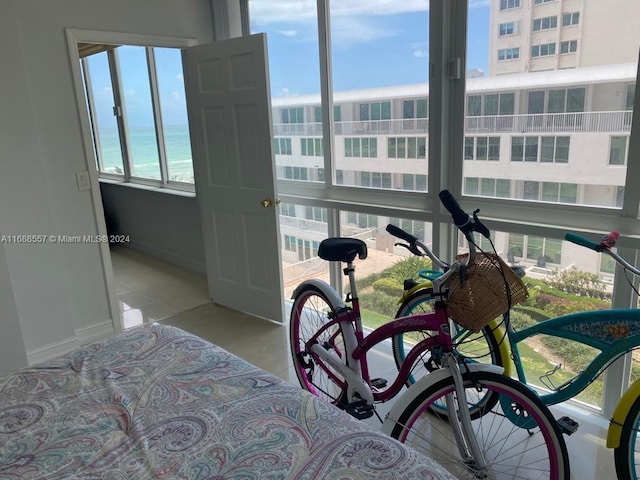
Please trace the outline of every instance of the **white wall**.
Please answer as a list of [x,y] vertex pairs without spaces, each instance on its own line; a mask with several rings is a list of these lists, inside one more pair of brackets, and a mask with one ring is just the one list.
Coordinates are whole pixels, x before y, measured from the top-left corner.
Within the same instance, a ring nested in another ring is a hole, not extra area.
[[206,268],[200,210],[197,199],[193,196],[186,196],[109,183],[100,183],[104,210],[113,226],[114,232],[129,236],[129,241],[126,245],[148,254],[156,256],[180,266],[206,275]]
[[[213,38],[210,0],[59,0],[52,2],[33,0],[0,1],[0,60],[3,72],[0,87],[0,233],[17,235],[24,234],[69,235],[98,233],[90,192],[77,190],[75,172],[87,170],[64,28],[112,31],[160,36],[194,38],[206,43]],[[0,270],[0,276],[10,281],[26,351],[31,362],[93,337],[111,332],[111,319],[100,250],[96,245],[61,245],[47,242],[43,244],[4,244],[8,271]]]

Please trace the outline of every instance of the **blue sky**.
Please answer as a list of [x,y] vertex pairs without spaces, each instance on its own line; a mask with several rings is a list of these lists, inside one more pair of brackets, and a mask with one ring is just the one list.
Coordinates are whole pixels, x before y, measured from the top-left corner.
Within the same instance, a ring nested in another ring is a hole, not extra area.
[[[428,0],[331,0],[330,4],[332,45],[333,87],[335,91],[353,90],[375,87],[423,83],[428,81],[429,23]],[[316,0],[250,0],[251,31],[267,33],[271,89],[273,97],[320,93],[316,7]],[[120,66],[123,77],[123,86],[128,118],[132,127],[152,125],[151,103],[143,49],[139,47],[123,47],[119,49]],[[156,61],[164,122],[168,125],[187,125],[182,68],[179,49],[156,49]],[[467,69],[478,68],[487,73],[487,58],[489,47],[489,0],[470,0]],[[112,110],[113,100],[105,53],[90,58],[96,111],[102,128],[116,128]]]
[[[349,0],[334,0],[330,2],[332,46],[333,86],[335,91],[427,82],[428,77],[429,23],[428,0]],[[320,92],[317,29],[315,0],[250,0],[252,33],[267,32],[272,96],[300,95]],[[487,73],[487,58],[489,47],[489,2],[485,0],[470,0],[467,69],[478,68]]]

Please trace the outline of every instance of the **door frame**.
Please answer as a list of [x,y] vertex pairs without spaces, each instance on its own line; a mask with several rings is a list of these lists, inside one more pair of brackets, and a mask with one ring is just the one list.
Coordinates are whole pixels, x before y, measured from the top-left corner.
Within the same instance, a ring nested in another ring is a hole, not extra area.
[[[91,188],[90,190],[93,214],[98,235],[107,235],[107,231],[104,213],[104,208],[100,191],[99,175],[95,159],[89,114],[87,110],[78,51],[78,43],[89,43],[119,45],[129,45],[151,47],[186,48],[200,44],[197,39],[162,36],[144,35],[129,33],[101,31],[67,28],[65,32],[67,40],[68,52],[76,99],[76,105],[83,143],[85,166],[89,176]],[[113,326],[114,332],[118,333],[124,329],[123,319],[120,310],[115,285],[112,262],[108,243],[101,241],[98,245],[102,262],[103,274],[105,281],[109,311]]]

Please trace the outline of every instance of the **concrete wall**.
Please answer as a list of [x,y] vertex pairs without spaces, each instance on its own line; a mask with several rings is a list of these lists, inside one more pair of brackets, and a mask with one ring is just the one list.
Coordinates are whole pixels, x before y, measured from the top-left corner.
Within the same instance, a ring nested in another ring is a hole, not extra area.
[[[0,83],[0,234],[74,235],[98,233],[92,192],[78,190],[75,173],[87,168],[65,32],[69,28],[195,39],[202,43],[213,40],[210,0],[58,0],[54,2],[35,0],[3,0],[0,4],[0,60],[3,72]],[[15,329],[7,341],[17,345],[24,340],[24,349],[30,361],[37,361],[91,339],[114,332],[100,246],[93,244],[63,244],[46,241],[42,243],[4,243],[7,268],[0,268],[0,285],[10,283],[14,295],[0,297],[0,312],[5,312],[14,302],[22,338]]]

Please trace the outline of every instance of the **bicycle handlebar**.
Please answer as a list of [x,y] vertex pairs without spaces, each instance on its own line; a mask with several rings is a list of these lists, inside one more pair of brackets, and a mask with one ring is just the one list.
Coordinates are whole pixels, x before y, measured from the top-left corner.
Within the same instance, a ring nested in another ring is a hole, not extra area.
[[574,233],[567,233],[565,236],[565,240],[584,247],[591,249],[595,251],[600,251],[601,249],[600,244],[592,241],[586,238],[581,235]]
[[406,241],[411,245],[415,245],[418,240],[415,236],[412,235],[398,227],[392,224],[388,224],[386,228],[387,232],[396,237]]
[[439,193],[439,197],[444,207],[448,210],[452,217],[453,221],[456,226],[472,244],[471,234],[474,232],[478,232],[486,238],[490,238],[490,230],[483,224],[479,221],[477,214],[480,210],[475,210],[473,213],[473,218],[460,207],[457,201],[448,190],[443,190]]

